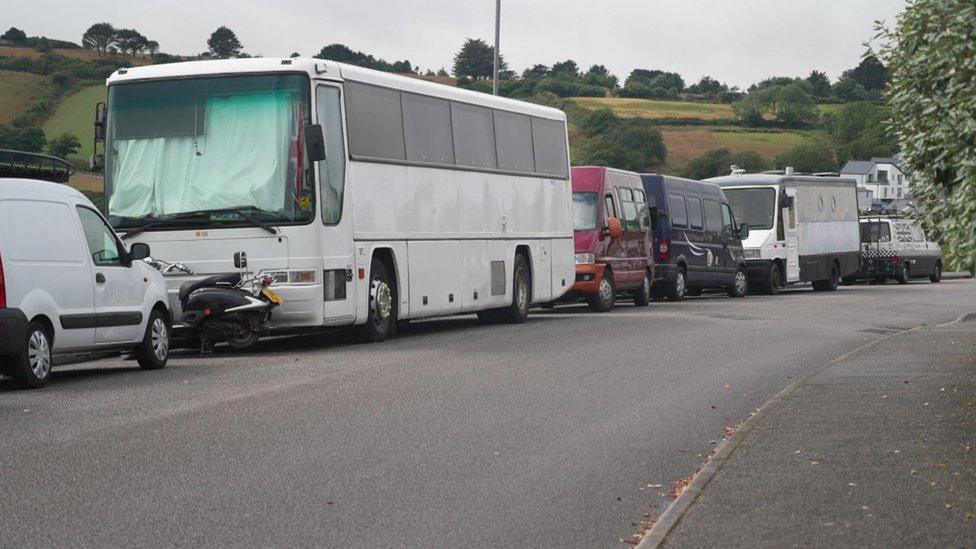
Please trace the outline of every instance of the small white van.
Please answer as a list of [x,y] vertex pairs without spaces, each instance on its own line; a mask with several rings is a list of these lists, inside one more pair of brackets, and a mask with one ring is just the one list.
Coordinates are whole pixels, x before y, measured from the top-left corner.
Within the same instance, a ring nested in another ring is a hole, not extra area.
[[62,184],[20,179],[0,179],[0,372],[14,378],[24,388],[45,386],[49,378],[53,355],[112,350],[131,351],[143,369],[158,369],[164,367],[168,358],[171,321],[163,278],[157,270],[139,259],[149,256],[149,246],[135,243],[129,251],[92,203],[78,191]]

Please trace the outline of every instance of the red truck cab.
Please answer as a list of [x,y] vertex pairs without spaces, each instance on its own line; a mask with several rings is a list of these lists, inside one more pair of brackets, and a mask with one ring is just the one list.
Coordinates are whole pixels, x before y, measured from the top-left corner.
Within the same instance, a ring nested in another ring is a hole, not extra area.
[[593,311],[604,312],[611,310],[618,296],[625,295],[632,297],[636,306],[646,306],[650,300],[650,288],[656,272],[651,238],[654,204],[648,204],[640,176],[635,173],[603,167],[574,167],[571,172],[573,191],[576,281],[568,295],[572,299],[585,299]]

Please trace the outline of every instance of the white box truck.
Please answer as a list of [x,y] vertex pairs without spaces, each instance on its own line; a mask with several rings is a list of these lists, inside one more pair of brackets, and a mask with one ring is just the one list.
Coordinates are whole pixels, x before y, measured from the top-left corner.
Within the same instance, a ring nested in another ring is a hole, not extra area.
[[751,284],[763,293],[773,294],[786,285],[810,281],[816,291],[835,291],[841,280],[857,272],[860,264],[860,238],[856,186],[855,181],[834,176],[798,175],[788,169],[783,173],[746,174],[734,168],[732,175],[709,179],[723,188],[737,222],[749,224],[750,232],[743,245]]

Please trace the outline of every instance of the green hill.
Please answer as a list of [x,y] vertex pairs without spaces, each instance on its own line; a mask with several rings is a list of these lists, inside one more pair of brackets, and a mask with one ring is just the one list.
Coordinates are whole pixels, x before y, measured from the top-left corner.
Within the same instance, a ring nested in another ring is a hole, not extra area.
[[[799,145],[816,134],[816,130],[798,130],[745,128],[728,123],[734,118],[731,105],[723,103],[710,103],[670,100],[656,100],[606,97],[602,98],[579,97],[571,99],[578,105],[588,109],[610,108],[620,118],[642,118],[662,121],[660,128],[667,150],[667,158],[662,170],[668,173],[680,173],[688,162],[712,149],[725,148],[733,152],[754,151],[770,161],[777,156]],[[838,105],[820,105],[821,112],[836,112]],[[683,119],[689,122],[682,125]]]
[[104,85],[99,84],[83,88],[60,101],[52,115],[43,126],[44,131],[48,139],[52,139],[64,133],[69,133],[77,137],[81,144],[76,161],[82,165],[87,164],[87,159],[92,153],[92,143],[94,135],[93,122],[96,103],[106,100],[106,89]]
[[21,111],[29,100],[34,89],[42,80],[42,76],[22,72],[0,71],[0,123],[10,123]]

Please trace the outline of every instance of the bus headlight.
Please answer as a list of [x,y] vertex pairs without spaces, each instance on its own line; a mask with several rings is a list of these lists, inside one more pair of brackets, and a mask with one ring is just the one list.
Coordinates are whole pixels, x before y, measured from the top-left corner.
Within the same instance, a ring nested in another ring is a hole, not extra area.
[[595,264],[595,254],[591,253],[575,253],[575,264],[579,265],[586,264]]
[[743,252],[744,257],[746,260],[753,259],[761,259],[761,251],[757,249],[744,249]]

